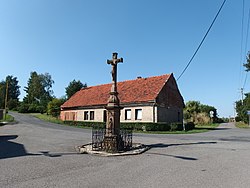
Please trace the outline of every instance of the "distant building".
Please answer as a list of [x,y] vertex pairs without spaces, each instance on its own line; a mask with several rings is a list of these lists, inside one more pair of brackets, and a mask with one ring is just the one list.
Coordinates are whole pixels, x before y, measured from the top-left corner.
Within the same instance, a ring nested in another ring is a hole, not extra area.
[[[179,90],[173,74],[166,74],[166,75],[144,78],[139,77],[134,80],[125,81],[117,83],[119,95],[118,96],[120,100],[120,105],[124,107],[121,111],[121,116],[120,118],[121,122],[164,122],[168,123],[175,122],[182,122],[184,102]],[[61,106],[61,111],[60,118],[65,121],[83,121],[106,122],[106,112],[105,107],[108,103],[110,88],[111,90],[111,84],[106,84],[84,88],[76,93]]]

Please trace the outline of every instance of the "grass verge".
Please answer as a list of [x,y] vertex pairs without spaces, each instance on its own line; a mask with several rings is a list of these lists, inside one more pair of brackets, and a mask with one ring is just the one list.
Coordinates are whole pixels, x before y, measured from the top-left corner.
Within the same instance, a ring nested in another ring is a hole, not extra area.
[[241,128],[250,128],[249,125],[243,122],[236,122],[235,125],[236,127]]
[[6,119],[4,119],[0,120],[0,125],[3,125],[2,122],[14,122],[15,118],[14,120],[14,117],[8,114],[6,114]]
[[32,115],[38,118],[39,119],[49,122],[54,123],[60,124],[64,124],[65,123],[61,120],[57,118],[53,117],[49,115],[37,113],[33,113],[29,115]]

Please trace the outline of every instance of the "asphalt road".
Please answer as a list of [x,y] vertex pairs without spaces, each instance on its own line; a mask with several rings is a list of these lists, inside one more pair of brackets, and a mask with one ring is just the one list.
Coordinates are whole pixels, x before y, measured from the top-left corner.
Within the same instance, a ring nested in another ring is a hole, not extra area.
[[67,188],[86,187],[119,187],[153,187],[204,188],[211,187],[242,188],[246,188],[250,186],[250,130],[244,130],[235,128],[233,124],[223,124],[216,130],[211,132],[188,135],[165,135],[143,134],[134,134],[134,142],[139,142],[149,145],[153,148],[142,154],[134,156],[104,157],[76,153],[74,147],[91,142],[91,130],[76,128],[44,122],[30,116],[18,114],[13,114],[19,123],[14,125],[7,125],[0,127],[0,188],[11,187],[23,188],[46,187],[63,187]]

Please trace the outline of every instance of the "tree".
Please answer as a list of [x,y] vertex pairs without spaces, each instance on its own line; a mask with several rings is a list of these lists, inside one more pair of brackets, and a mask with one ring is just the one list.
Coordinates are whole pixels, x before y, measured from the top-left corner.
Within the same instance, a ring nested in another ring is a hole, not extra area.
[[246,58],[247,62],[248,63],[244,64],[245,67],[247,72],[250,71],[250,51],[249,51]]
[[27,87],[23,90],[27,93],[23,100],[23,103],[20,111],[25,112],[39,112],[43,113],[47,110],[47,106],[50,101],[51,101],[53,97],[52,96],[53,92],[52,90],[52,86],[54,83],[50,74],[48,73],[42,74],[38,74],[34,71],[35,72],[31,72],[30,77],[28,81]]
[[[245,94],[245,96],[244,100],[236,101],[236,109],[237,115],[236,120],[239,121],[244,121],[246,124],[248,121],[247,109],[248,110],[250,110],[250,93],[246,93],[248,94]],[[247,63],[245,64],[244,65],[246,69],[247,72],[250,71],[250,51],[249,51],[246,58]]]
[[198,101],[188,101],[185,106],[184,111],[184,119],[186,119],[186,121],[190,121],[196,123],[209,123],[210,119],[210,112],[213,111],[213,116],[212,118],[213,122],[218,122],[219,120],[217,116],[217,110],[215,107],[207,105],[202,104]]
[[17,108],[18,104],[19,104],[20,86],[19,87],[17,77],[15,77],[8,75],[5,80],[0,82],[0,108],[4,108],[5,106],[5,102],[6,90],[7,84],[8,82],[8,87],[7,102],[7,106],[9,109],[13,109]]
[[245,97],[242,102],[241,100],[237,101],[236,102],[236,106],[237,118],[236,116],[237,121],[244,121],[246,123],[248,122],[248,118],[247,111],[250,110],[250,93],[247,93],[246,95],[245,93]]
[[49,115],[52,115],[54,117],[58,117],[60,114],[60,107],[66,100],[65,98],[61,98],[57,99],[59,98],[55,98],[53,99],[48,104],[48,110],[47,110]]
[[84,85],[80,80],[76,81],[74,78],[74,80],[70,82],[68,86],[65,88],[66,92],[67,99],[68,99],[75,94],[75,93],[83,88],[86,88],[87,86],[86,82]]

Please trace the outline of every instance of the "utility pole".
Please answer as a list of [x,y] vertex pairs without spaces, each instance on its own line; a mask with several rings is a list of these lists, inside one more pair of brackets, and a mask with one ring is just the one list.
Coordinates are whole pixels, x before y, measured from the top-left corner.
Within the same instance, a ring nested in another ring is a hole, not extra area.
[[6,120],[7,109],[7,105],[8,93],[8,82],[6,79],[6,87],[5,100],[5,114],[4,119]]
[[241,100],[243,106],[243,88],[241,88]]

